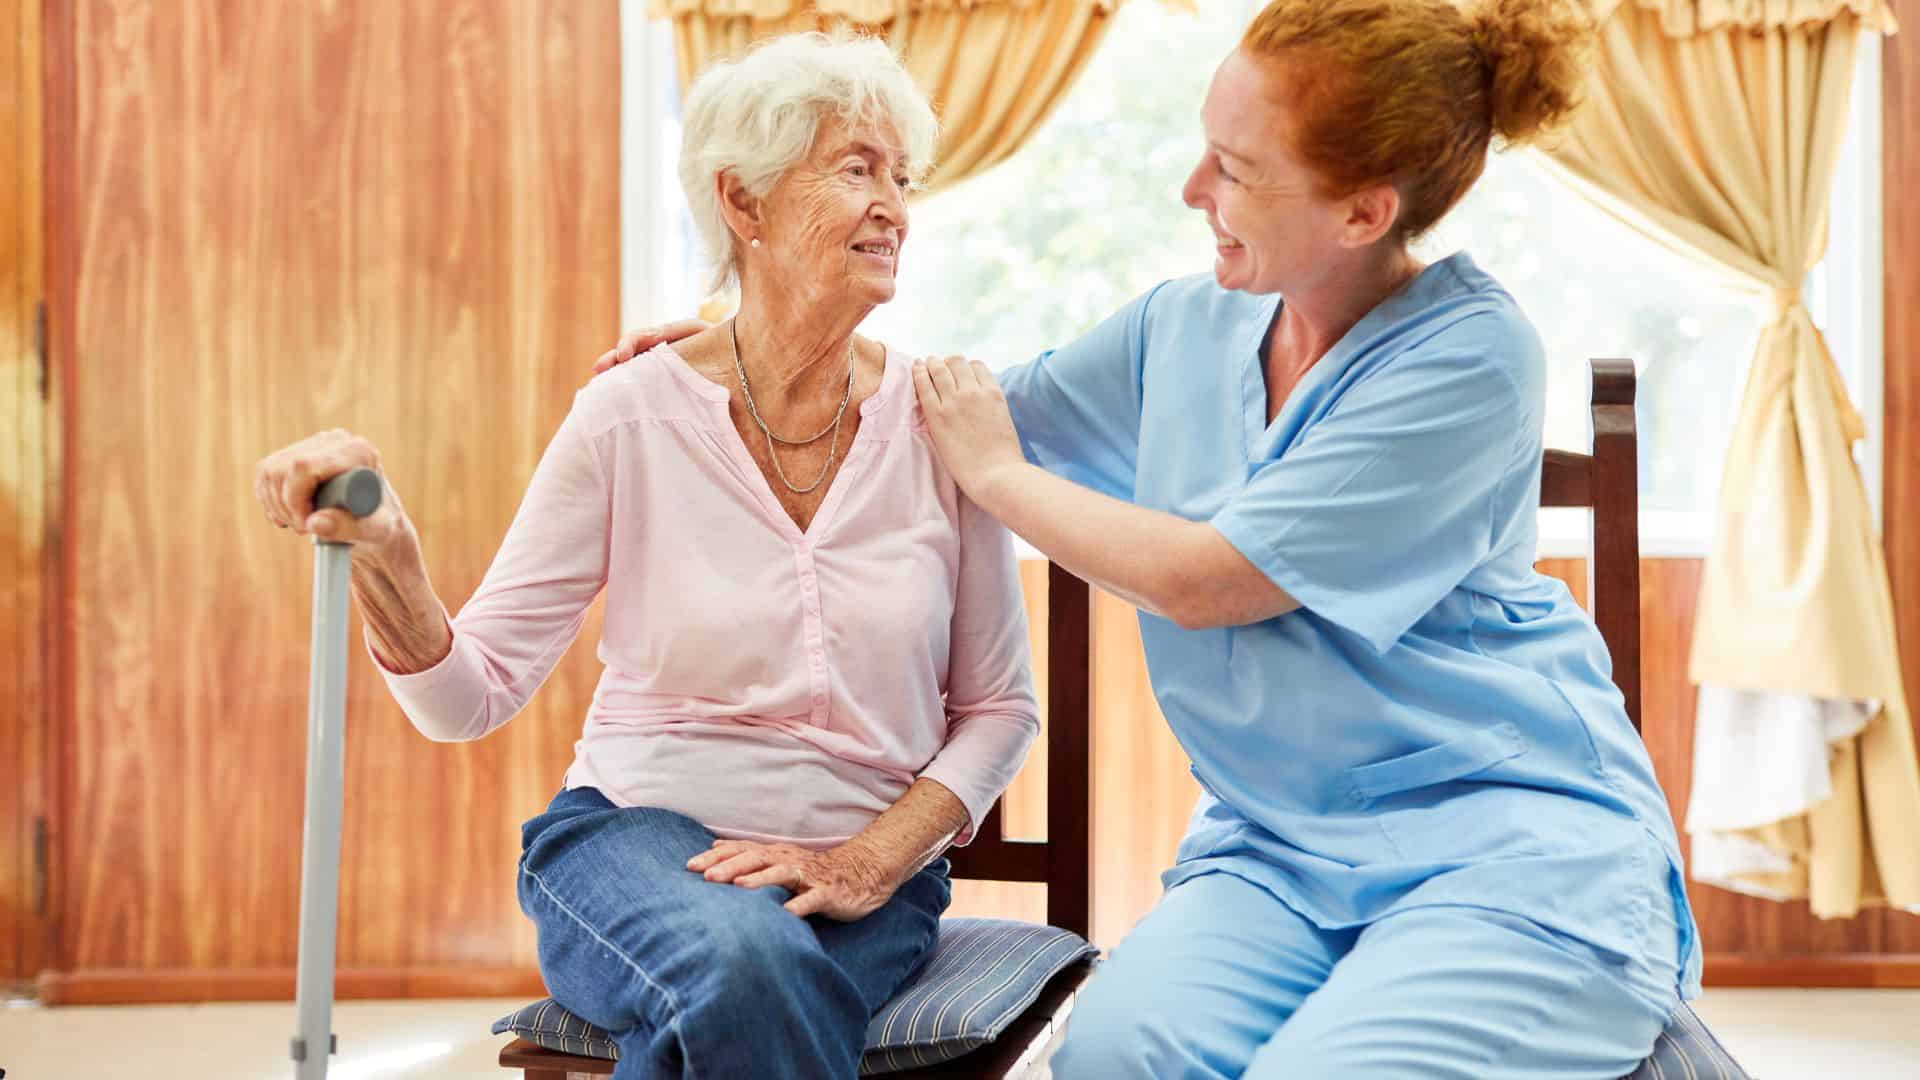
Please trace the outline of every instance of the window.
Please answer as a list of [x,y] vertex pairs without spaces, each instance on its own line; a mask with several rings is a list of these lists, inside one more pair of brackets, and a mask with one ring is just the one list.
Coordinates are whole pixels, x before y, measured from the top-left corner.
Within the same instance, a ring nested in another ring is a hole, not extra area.
[[[1766,313],[1752,297],[1717,286],[1688,260],[1621,224],[1558,182],[1526,151],[1493,154],[1481,181],[1419,247],[1427,258],[1465,249],[1512,293],[1543,338],[1549,363],[1545,441],[1551,447],[1584,451],[1590,445],[1587,368],[1593,357],[1628,357],[1636,361],[1643,550],[1647,555],[1705,554],[1722,461],[1749,361]],[[1543,511],[1541,555],[1583,554],[1587,538],[1584,510]]]
[[621,0],[622,66],[622,272],[620,327],[630,328],[693,314],[703,298],[707,281],[698,239],[676,172],[681,135],[678,83],[669,23],[647,18],[648,0]]
[[[1213,70],[1238,39],[1252,5],[1208,4],[1196,16],[1140,0],[1122,5],[1106,39],[1067,99],[1023,150],[999,167],[915,204],[897,299],[870,315],[862,331],[911,352],[965,353],[1000,368],[1072,339],[1160,280],[1210,269],[1212,242],[1202,217],[1181,204],[1180,188],[1201,150],[1198,110]],[[1526,152],[1495,155],[1475,190],[1419,247],[1429,260],[1463,248],[1512,292],[1543,335],[1551,365],[1546,440],[1549,447],[1587,447],[1587,361],[1600,356],[1631,356],[1639,366],[1643,550],[1650,555],[1700,555],[1709,547],[1718,480],[1766,302],[1722,287],[1691,263],[1607,216],[1556,181]],[[1878,51],[1870,38],[1860,57],[1848,146],[1836,183],[1830,257],[1810,280],[1808,298],[1871,428],[1878,427],[1879,290],[1878,200]],[[650,319],[692,310],[700,278],[690,267],[698,251],[679,209],[679,241],[658,247],[660,274],[688,284],[686,293],[659,300]],[[1542,554],[1563,556],[1584,550],[1586,529],[1579,511],[1543,513]],[[1870,490],[1877,490],[1877,443],[1862,455]],[[646,206],[680,199],[668,167],[667,191]],[[676,126],[673,141],[655,155],[670,161],[678,142]]]
[[1106,37],[1065,101],[1019,153],[993,169],[915,205],[896,299],[870,316],[862,331],[913,352],[967,353],[997,368],[1019,362],[1078,335],[1159,281],[1211,267],[1212,239],[1202,217],[1182,204],[1179,190],[1204,145],[1197,116],[1211,73],[1236,42],[1249,14],[1237,4],[1204,4],[1198,16],[1171,11],[1157,1],[1123,3]]
[[1856,456],[1877,527],[1882,505],[1881,472],[1883,428],[1882,391],[1884,360],[1883,318],[1881,96],[1882,92],[1881,37],[1871,33],[1861,35],[1857,51],[1848,128],[1830,199],[1829,247],[1821,265],[1811,274],[1807,294],[1813,319],[1823,332],[1857,409],[1866,421],[1868,435],[1856,448]]

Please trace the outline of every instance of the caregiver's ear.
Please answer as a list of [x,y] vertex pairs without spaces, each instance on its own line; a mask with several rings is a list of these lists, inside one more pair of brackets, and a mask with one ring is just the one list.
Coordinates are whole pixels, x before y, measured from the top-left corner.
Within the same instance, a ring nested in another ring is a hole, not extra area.
[[1359,248],[1370,246],[1390,233],[1399,220],[1402,204],[1401,194],[1395,186],[1389,183],[1378,183],[1363,189],[1347,198],[1347,215],[1340,240],[1344,247]]

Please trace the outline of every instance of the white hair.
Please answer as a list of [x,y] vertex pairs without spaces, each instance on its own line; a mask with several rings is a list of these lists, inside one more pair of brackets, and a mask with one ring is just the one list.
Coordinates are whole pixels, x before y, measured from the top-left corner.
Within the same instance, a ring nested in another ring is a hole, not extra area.
[[693,218],[715,272],[712,286],[716,291],[737,277],[738,261],[734,240],[723,216],[714,178],[731,170],[749,194],[760,199],[811,150],[821,121],[830,116],[852,124],[871,117],[890,124],[903,142],[908,174],[917,183],[931,167],[937,136],[937,121],[928,100],[886,44],[879,39],[808,32],[779,36],[759,46],[740,59],[715,65],[696,79],[685,101],[679,175]]

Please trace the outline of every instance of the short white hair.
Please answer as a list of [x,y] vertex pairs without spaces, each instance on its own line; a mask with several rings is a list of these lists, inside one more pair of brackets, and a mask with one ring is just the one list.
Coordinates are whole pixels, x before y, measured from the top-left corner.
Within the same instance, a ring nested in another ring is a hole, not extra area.
[[719,290],[737,277],[738,261],[733,238],[723,216],[714,178],[730,169],[750,195],[760,199],[811,150],[821,121],[830,115],[850,124],[871,117],[890,124],[903,142],[908,174],[917,184],[931,167],[939,127],[930,104],[889,47],[877,38],[810,32],[784,35],[765,42],[740,59],[715,65],[694,81],[684,104],[679,175],[693,218],[714,269],[713,289]]

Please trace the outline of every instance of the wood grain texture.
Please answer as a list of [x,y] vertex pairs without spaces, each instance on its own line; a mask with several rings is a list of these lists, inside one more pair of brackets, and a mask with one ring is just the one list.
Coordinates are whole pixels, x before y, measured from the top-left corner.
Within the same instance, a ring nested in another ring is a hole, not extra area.
[[[285,1001],[294,998],[295,971],[292,967],[267,968],[181,969],[99,969],[43,974],[38,984],[42,1000],[67,1005],[120,1004],[165,1004],[212,1001]],[[339,1000],[384,1000],[414,998],[507,997],[539,998],[547,995],[537,967],[493,967],[462,965],[449,967],[413,966],[392,969],[344,968],[336,971],[335,998]]]
[[40,0],[0,0],[0,762],[17,763],[0,787],[0,984],[27,979],[38,971],[43,961],[47,937],[35,864],[35,823],[46,807],[44,759],[45,703],[41,641],[43,616],[42,556],[45,521],[45,405],[41,391],[41,362],[36,340],[36,309],[44,294],[40,152],[41,128]]
[[[1883,39],[1882,191],[1884,347],[1882,477],[1883,534],[1907,699],[1920,734],[1920,712],[1910,707],[1920,703],[1920,309],[1920,206],[1912,196],[1914,178],[1920,175],[1920,0],[1891,0],[1904,32]],[[1887,947],[1920,953],[1920,919],[1908,917],[1888,936]]]
[[[618,39],[616,6],[533,2],[270,4],[207,0],[158,8],[75,0],[69,13],[71,124],[47,140],[66,160],[71,275],[64,301],[68,500],[63,527],[66,703],[60,840],[62,971],[252,971],[290,967],[295,947],[311,555],[306,545],[265,525],[250,500],[251,465],[261,454],[322,426],[347,426],[374,439],[421,533],[437,587],[455,608],[474,589],[590,359],[616,325],[618,281]],[[351,652],[339,961],[343,969],[531,968],[533,936],[513,897],[517,826],[557,788],[596,674],[590,647],[577,647],[519,722],[480,744],[442,747],[417,737],[385,694],[362,649]]]
[[1725,987],[1819,987],[1885,989],[1920,989],[1920,954],[1852,954],[1838,953],[1803,957],[1708,953],[1705,979],[1709,985]]

